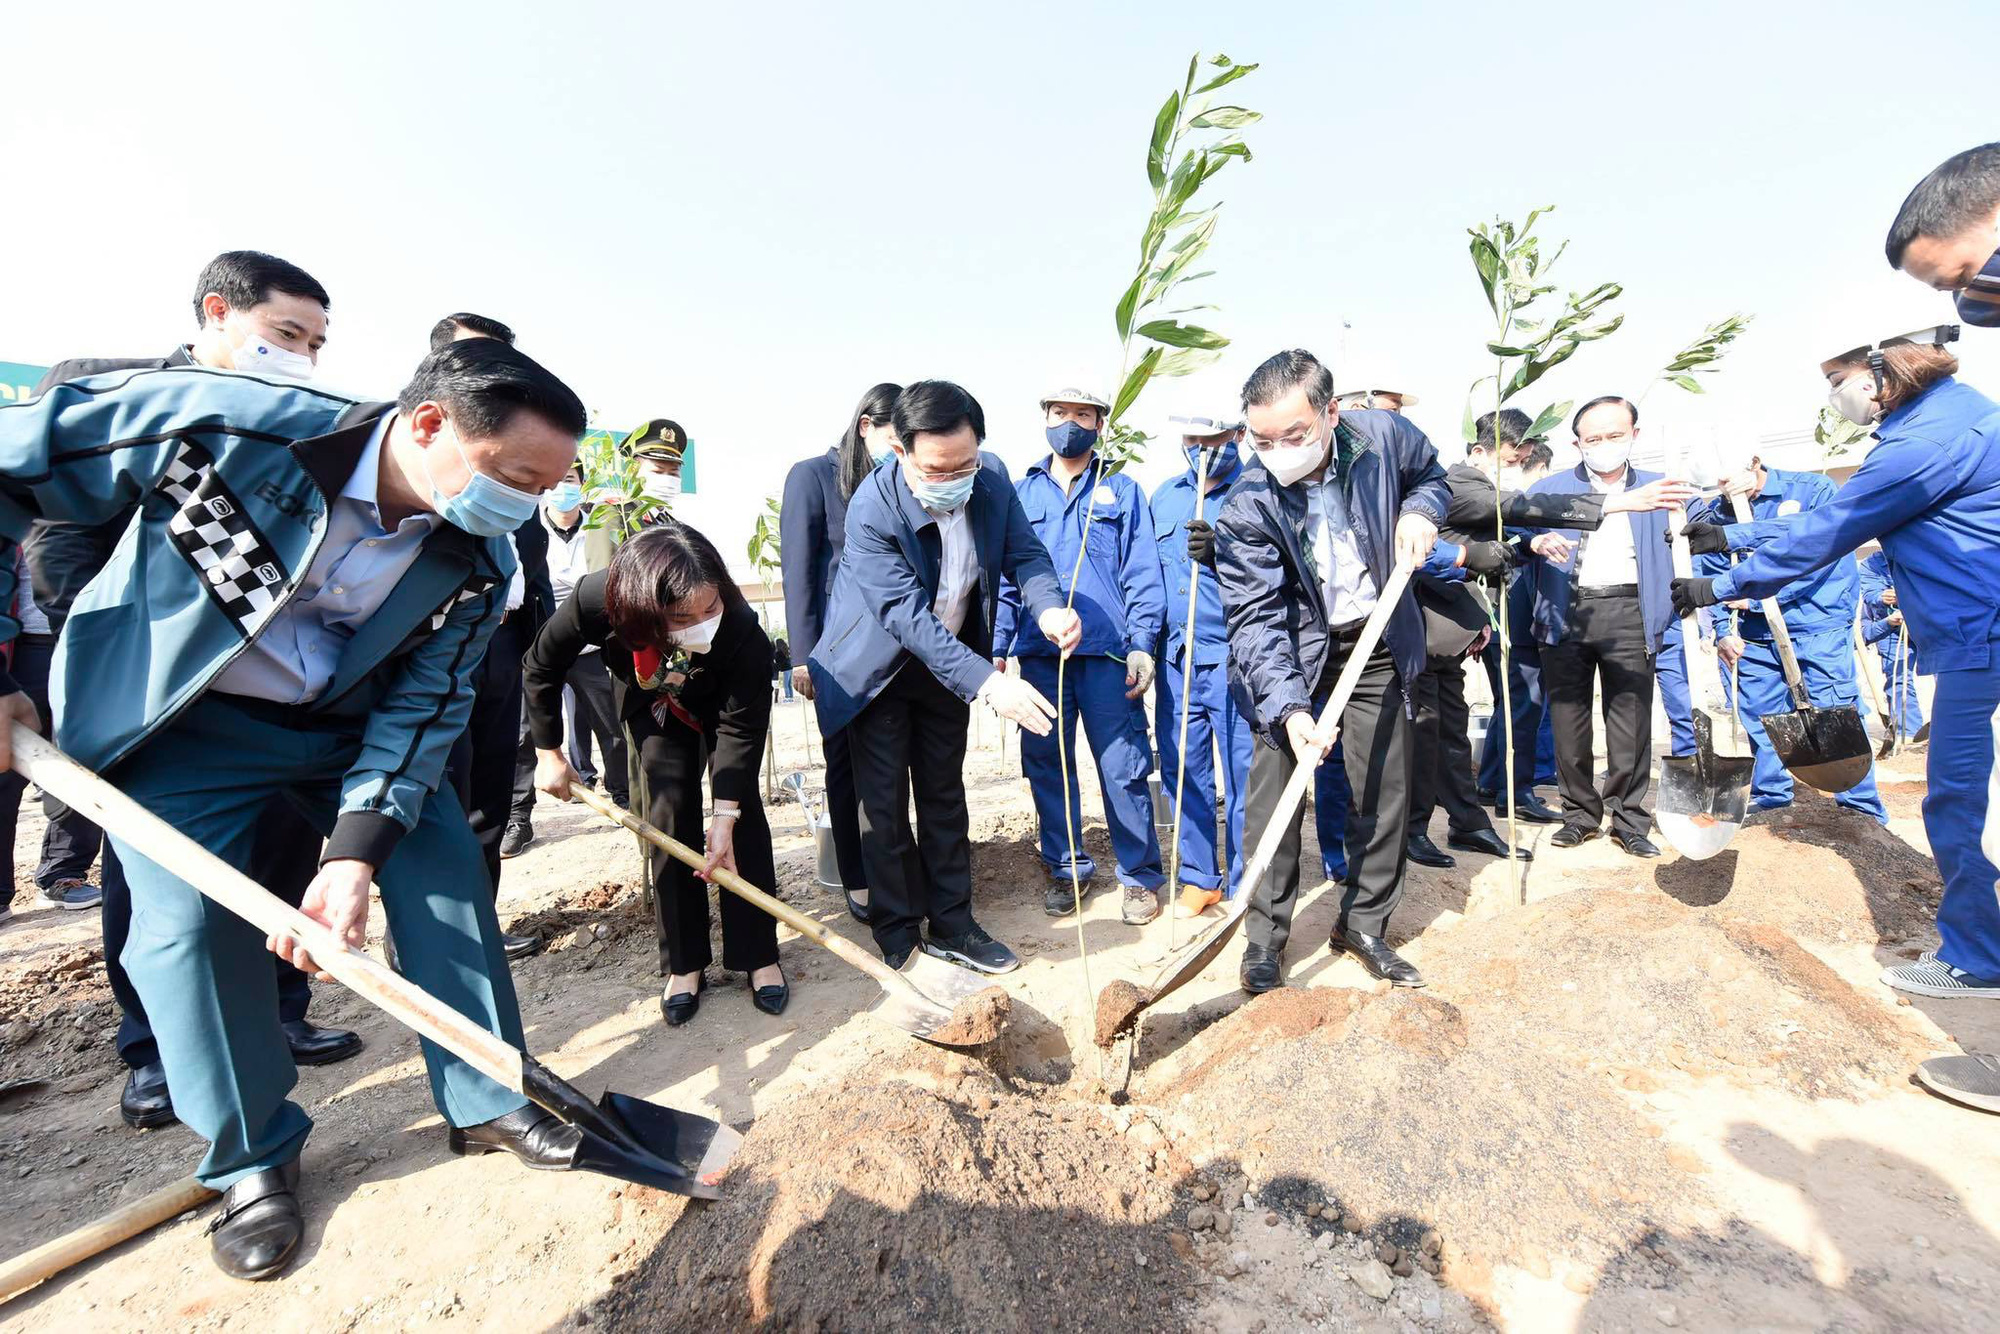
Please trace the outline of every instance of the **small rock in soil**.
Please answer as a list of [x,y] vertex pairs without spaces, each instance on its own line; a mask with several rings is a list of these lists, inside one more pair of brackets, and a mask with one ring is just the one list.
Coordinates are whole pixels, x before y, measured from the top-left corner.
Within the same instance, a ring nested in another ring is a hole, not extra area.
[[1375,1259],[1368,1259],[1349,1266],[1348,1272],[1351,1279],[1364,1293],[1378,1301],[1386,1301],[1394,1291],[1394,1279],[1388,1269]]

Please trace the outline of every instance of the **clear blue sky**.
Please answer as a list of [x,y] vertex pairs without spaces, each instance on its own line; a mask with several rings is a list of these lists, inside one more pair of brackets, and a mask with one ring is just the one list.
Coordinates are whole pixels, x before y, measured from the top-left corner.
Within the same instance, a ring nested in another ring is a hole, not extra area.
[[[1949,304],[1886,268],[1880,238],[1908,185],[1948,153],[1995,136],[1992,84],[1971,55],[2000,38],[2000,7],[1987,0],[1925,4],[1407,5],[1376,14],[1354,5],[808,5],[416,4],[30,7],[8,17],[0,149],[11,170],[0,360],[145,354],[189,335],[194,274],[220,248],[266,248],[312,270],[335,298],[323,381],[386,397],[401,384],[437,315],[466,307],[503,318],[613,426],[670,414],[700,442],[702,491],[682,511],[737,557],[754,511],[794,459],[827,447],[861,390],[878,379],[958,378],[987,404],[993,446],[1019,471],[1041,445],[1036,397],[1052,381],[1117,373],[1111,317],[1149,200],[1142,151],[1153,112],[1196,48],[1263,65],[1231,90],[1267,118],[1246,132],[1257,160],[1224,172],[1208,299],[1235,344],[1206,387],[1227,395],[1262,355],[1295,344],[1335,357],[1344,319],[1351,363],[1393,367],[1424,399],[1412,415],[1453,455],[1466,387],[1484,368],[1486,313],[1464,249],[1468,223],[1554,202],[1548,230],[1573,242],[1557,280],[1625,283],[1626,328],[1550,378],[1551,398],[1631,391],[1707,321],[1740,309],[1758,321],[1706,399],[1656,392],[1644,423],[1714,425],[1733,435],[1807,426],[1825,397],[1815,360],[1864,336],[1950,318]],[[1974,338],[1967,375],[2000,391],[2000,351]],[[1158,387],[1139,415],[1155,421],[1203,386]],[[1139,475],[1153,480],[1173,456],[1163,447]]]

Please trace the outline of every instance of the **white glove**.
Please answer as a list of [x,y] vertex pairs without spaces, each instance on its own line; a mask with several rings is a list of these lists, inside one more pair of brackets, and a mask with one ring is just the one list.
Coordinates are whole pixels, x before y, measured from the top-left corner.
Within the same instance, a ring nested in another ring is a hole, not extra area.
[[1050,733],[1055,711],[1049,701],[1023,679],[995,672],[979,688],[976,697],[997,715],[1013,721],[1039,737]]
[[1153,657],[1142,651],[1132,650],[1127,653],[1125,660],[1128,670],[1126,682],[1129,688],[1125,696],[1129,699],[1138,699],[1144,694],[1154,678],[1156,669]]

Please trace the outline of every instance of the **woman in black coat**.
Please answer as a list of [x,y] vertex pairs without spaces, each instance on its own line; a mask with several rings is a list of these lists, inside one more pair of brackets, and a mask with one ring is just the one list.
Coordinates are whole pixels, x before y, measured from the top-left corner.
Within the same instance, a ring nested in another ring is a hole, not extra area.
[[[573,662],[590,645],[600,646],[642,786],[633,793],[649,822],[686,845],[705,849],[709,871],[723,866],[769,892],[777,885],[771,834],[759,793],[759,770],[771,716],[772,645],[713,545],[700,532],[670,519],[626,541],[606,570],[587,574],[544,627],[523,662],[538,789],[564,799],[576,777],[563,754],[562,685]],[[711,955],[706,877],[650,848],[663,973],[670,974],[661,1002],[667,1024],[681,1025],[696,1015]],[[790,992],[779,962],[774,919],[725,890],[720,895],[724,969],[748,973],[755,1006],[773,1016],[784,1011]],[[703,835],[701,774],[707,768],[714,807]]]
[[[791,663],[779,662],[779,671],[790,670],[794,690],[811,700],[815,690],[805,664],[823,632],[825,612],[842,555],[846,507],[853,492],[875,467],[876,455],[885,455],[895,435],[890,419],[901,387],[885,382],[868,389],[852,415],[838,445],[795,464],[786,478],[780,511],[782,570]],[[826,786],[828,811],[840,874],[851,915],[864,924],[869,922],[867,883],[860,850],[859,807],[853,781],[848,740],[843,730],[821,734],[827,765]]]

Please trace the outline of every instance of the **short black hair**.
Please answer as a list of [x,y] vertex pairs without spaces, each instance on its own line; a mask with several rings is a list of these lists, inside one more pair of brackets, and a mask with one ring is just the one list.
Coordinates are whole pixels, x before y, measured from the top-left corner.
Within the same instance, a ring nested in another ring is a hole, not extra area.
[[515,344],[516,335],[510,327],[496,320],[472,312],[458,312],[440,319],[433,327],[429,336],[429,347],[434,352],[456,340],[457,328],[462,327],[483,337],[497,340],[510,346]]
[[315,301],[330,312],[330,297],[322,285],[305,271],[286,261],[266,253],[249,250],[239,250],[220,253],[206,265],[199,276],[193,299],[198,326],[205,326],[204,298],[211,292],[219,294],[234,309],[248,310],[267,301],[273,291]]
[[1292,348],[1267,359],[1254,370],[1243,386],[1241,404],[1246,409],[1271,403],[1292,389],[1304,385],[1310,405],[1315,412],[1323,412],[1334,399],[1333,374],[1310,351]]
[[425,357],[398,399],[399,409],[408,413],[427,400],[442,403],[466,439],[489,438],[503,431],[516,412],[529,411],[567,433],[580,437],[586,429],[586,411],[579,397],[557,377],[523,353],[499,340],[485,338],[453,342]]
[[1950,239],[1983,222],[1990,221],[2000,206],[2000,141],[1968,149],[1947,159],[1917,183],[1902,203],[1886,238],[1885,251],[1890,267],[1900,269],[1907,246],[1920,237]]
[[649,527],[619,546],[609,565],[604,590],[606,616],[614,631],[629,649],[670,649],[674,633],[667,625],[667,612],[704,584],[715,586],[726,608],[748,605],[739,587],[730,576],[723,558],[705,534],[669,517]]
[[[1533,423],[1526,413],[1520,409],[1506,408],[1498,413],[1500,437],[1508,444],[1517,444],[1524,440]],[[1495,413],[1489,412],[1480,416],[1475,422],[1475,439],[1470,447],[1476,450],[1493,450],[1496,444],[1494,431]]]
[[1592,399],[1581,406],[1572,417],[1570,428],[1573,435],[1580,433],[1578,427],[1582,416],[1597,407],[1608,404],[1621,404],[1626,408],[1629,414],[1631,425],[1636,428],[1638,424],[1639,412],[1636,404],[1621,396],[1615,395],[1606,395]]
[[1553,449],[1545,440],[1537,439],[1531,446],[1522,466],[1526,470],[1547,469],[1553,465]]
[[896,397],[892,417],[893,427],[906,449],[912,446],[918,433],[950,434],[970,424],[977,440],[983,443],[987,434],[983,409],[975,397],[956,383],[939,380],[925,380],[911,384]]

